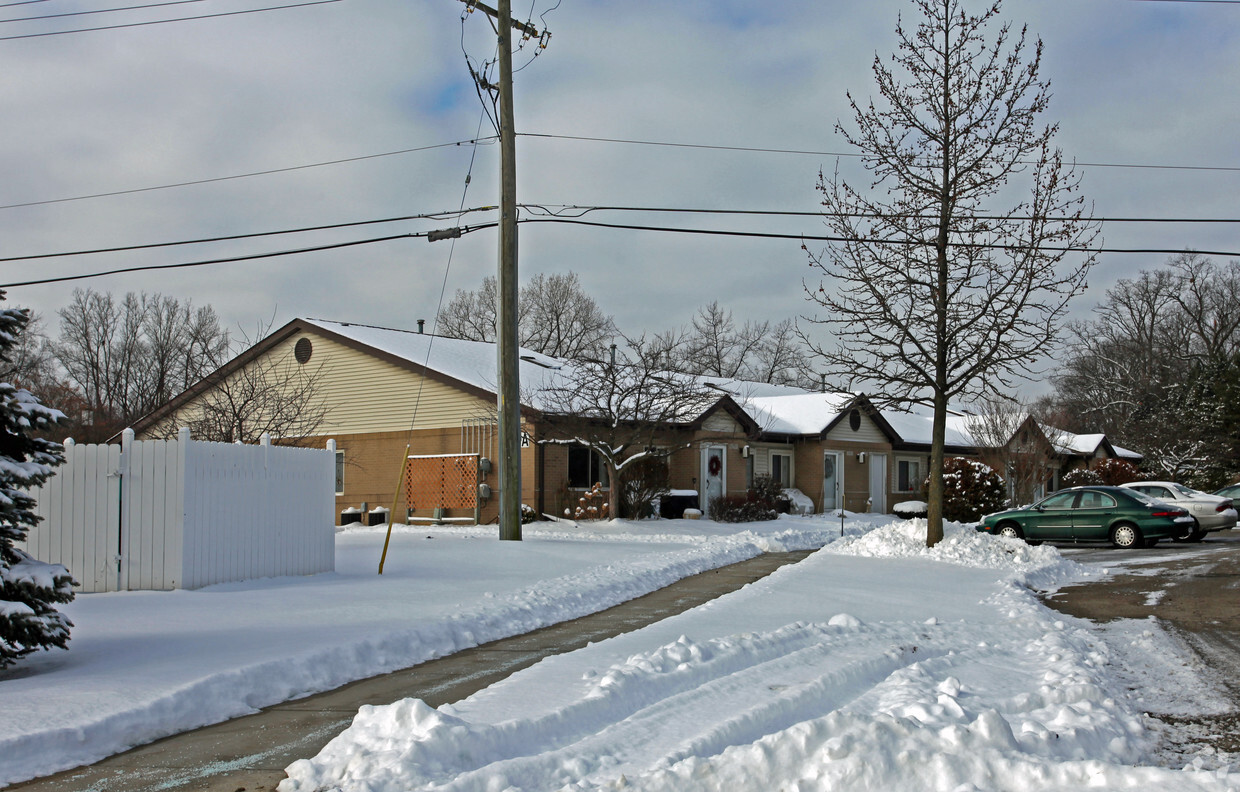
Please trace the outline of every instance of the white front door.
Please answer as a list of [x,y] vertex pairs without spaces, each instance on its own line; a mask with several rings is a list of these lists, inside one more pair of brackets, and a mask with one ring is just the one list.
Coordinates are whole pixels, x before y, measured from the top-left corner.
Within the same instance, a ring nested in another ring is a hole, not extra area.
[[885,513],[888,486],[887,475],[887,455],[870,453],[869,457],[870,501],[870,511],[876,513]]
[[827,451],[824,455],[823,508],[823,513],[827,513],[843,507],[843,470],[841,453]]
[[702,485],[701,490],[701,507],[709,515],[710,505],[716,498],[721,498],[725,494],[726,468],[726,448],[722,446],[707,446],[703,448],[701,476]]

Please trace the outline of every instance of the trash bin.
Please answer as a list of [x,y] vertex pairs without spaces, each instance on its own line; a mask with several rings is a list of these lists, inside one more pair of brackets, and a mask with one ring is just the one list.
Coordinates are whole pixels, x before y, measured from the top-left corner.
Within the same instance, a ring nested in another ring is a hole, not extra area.
[[662,497],[660,503],[660,517],[667,519],[681,519],[686,509],[700,509],[698,490],[671,490],[668,494]]

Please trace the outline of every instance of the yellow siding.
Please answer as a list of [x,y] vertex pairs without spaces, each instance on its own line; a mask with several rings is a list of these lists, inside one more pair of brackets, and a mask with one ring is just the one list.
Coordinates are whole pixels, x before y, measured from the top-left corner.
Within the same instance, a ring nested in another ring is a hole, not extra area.
[[[314,435],[329,435],[407,431],[411,429],[460,428],[462,420],[474,418],[495,418],[496,403],[409,371],[374,356],[359,351],[312,332],[296,334],[270,350],[266,355],[276,362],[276,371],[292,371],[300,366],[293,357],[293,349],[298,339],[309,336],[313,345],[312,358],[304,365],[309,375],[320,377],[319,394],[327,409],[325,420],[315,431]],[[194,405],[192,401],[178,412],[178,420],[170,422],[172,426],[181,425],[180,416],[193,415]]]
[[830,442],[887,443],[888,441],[876,424],[863,412],[861,412],[861,422],[857,431],[852,430],[847,416],[836,425],[827,435],[826,439]]

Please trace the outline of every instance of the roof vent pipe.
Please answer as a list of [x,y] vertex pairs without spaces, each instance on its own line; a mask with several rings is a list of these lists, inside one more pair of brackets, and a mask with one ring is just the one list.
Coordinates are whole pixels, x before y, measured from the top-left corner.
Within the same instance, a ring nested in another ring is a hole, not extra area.
[[422,319],[417,320],[418,332],[420,334],[424,334],[424,326],[426,320]]

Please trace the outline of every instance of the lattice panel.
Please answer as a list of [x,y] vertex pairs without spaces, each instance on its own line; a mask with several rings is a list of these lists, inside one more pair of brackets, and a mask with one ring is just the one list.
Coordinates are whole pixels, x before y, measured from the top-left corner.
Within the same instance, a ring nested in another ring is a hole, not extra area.
[[410,456],[406,470],[405,492],[408,508],[432,509],[437,508],[475,508],[477,504],[478,476],[478,454],[454,455]]

